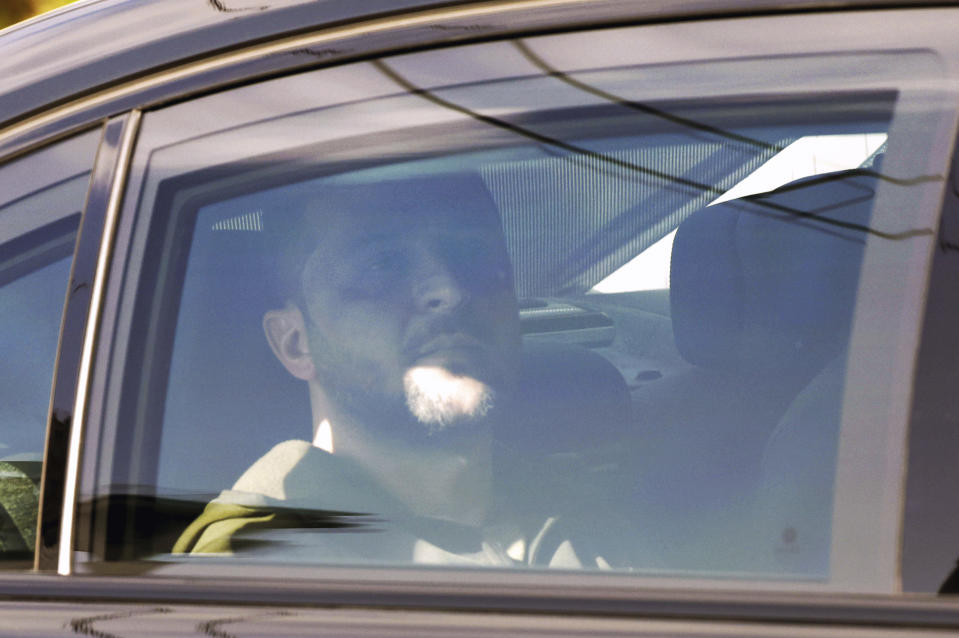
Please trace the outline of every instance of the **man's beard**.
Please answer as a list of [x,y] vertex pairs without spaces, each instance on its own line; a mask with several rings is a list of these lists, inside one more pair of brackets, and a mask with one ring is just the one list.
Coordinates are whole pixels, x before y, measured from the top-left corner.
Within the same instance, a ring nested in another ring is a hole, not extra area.
[[[498,394],[490,384],[467,374],[458,374],[438,366],[414,366],[403,373],[401,393],[384,392],[386,382],[377,366],[363,366],[343,354],[328,348],[320,348],[315,340],[311,347],[321,355],[315,357],[317,380],[332,402],[339,417],[345,417],[362,426],[379,432],[384,437],[423,443],[441,434],[445,436],[468,432],[472,425],[482,422],[490,416],[497,402]],[[353,374],[344,374],[344,370],[350,370]]]
[[457,375],[442,367],[434,366],[418,366],[407,370],[403,378],[406,405],[412,415],[427,428],[428,434],[435,434],[455,426],[477,421],[485,417],[495,403],[495,392],[489,385],[470,376]]

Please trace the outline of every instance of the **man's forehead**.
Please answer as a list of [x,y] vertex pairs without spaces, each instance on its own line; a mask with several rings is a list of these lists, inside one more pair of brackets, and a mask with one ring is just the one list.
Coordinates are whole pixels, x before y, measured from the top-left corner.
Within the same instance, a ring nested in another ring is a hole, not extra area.
[[348,241],[373,236],[407,235],[433,231],[456,233],[477,233],[499,232],[500,222],[496,207],[479,176],[456,175],[439,178],[424,178],[363,185],[333,185],[319,189],[306,207],[307,218],[323,236],[335,241]]
[[453,235],[500,233],[499,219],[493,214],[478,215],[465,213],[461,209],[450,209],[425,209],[417,211],[397,211],[389,209],[373,210],[364,209],[340,211],[332,215],[323,215],[315,220],[322,232],[322,236],[341,241],[348,241],[361,238],[375,240],[403,236],[434,234]]

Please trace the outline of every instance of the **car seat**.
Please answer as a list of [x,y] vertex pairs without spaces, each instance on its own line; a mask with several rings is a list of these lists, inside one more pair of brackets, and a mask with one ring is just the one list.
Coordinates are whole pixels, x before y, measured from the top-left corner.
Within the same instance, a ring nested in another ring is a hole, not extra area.
[[[752,533],[772,492],[763,485],[788,483],[791,476],[801,483],[813,467],[821,469],[833,459],[822,448],[834,448],[839,416],[837,384],[841,387],[853,309],[877,174],[876,170],[852,170],[798,180],[769,193],[707,207],[691,215],[677,230],[671,259],[670,302],[674,340],[684,365],[633,395],[638,422],[636,445],[636,500],[638,521],[656,541],[657,554],[648,558],[653,565],[708,570],[783,569],[773,556],[792,535],[786,526],[772,525],[780,531],[761,548]],[[831,494],[804,482],[795,489],[816,494],[818,513]],[[781,450],[787,440],[805,449]],[[818,405],[800,410],[798,402]]]

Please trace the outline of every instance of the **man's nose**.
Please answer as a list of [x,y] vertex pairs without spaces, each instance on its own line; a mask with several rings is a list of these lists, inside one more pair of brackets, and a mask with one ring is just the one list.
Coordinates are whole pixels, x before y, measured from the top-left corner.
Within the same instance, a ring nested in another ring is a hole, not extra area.
[[417,310],[421,312],[448,312],[456,309],[468,300],[469,293],[451,270],[448,264],[433,256],[429,256],[422,259],[418,271],[418,276],[413,288],[413,292]]

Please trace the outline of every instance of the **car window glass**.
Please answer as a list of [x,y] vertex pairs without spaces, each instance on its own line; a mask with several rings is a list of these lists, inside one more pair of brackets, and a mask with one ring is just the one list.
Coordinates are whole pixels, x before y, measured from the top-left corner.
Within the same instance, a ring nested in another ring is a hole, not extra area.
[[0,561],[32,560],[41,467],[55,358],[62,311],[68,283],[73,246],[100,131],[93,131],[0,166],[0,353],[0,472]]
[[[442,565],[628,572],[643,577],[866,591],[895,590],[900,466],[910,370],[906,354],[917,337],[920,294],[938,209],[939,123],[949,116],[934,89],[939,67],[924,52],[887,56],[846,41],[840,53],[810,36],[801,55],[765,40],[768,56],[751,50],[716,61],[677,52],[668,65],[635,41],[663,34],[646,28],[608,31],[616,53],[589,52],[586,67],[568,49],[587,45],[580,34],[484,44],[380,59],[252,85],[146,114],[130,181],[138,197],[127,197],[133,259],[127,274],[131,331],[119,334],[118,368],[104,426],[113,451],[83,495],[99,505],[89,519],[95,560],[149,559],[175,572],[245,564]],[[658,283],[604,290],[601,283],[649,251],[658,251]],[[789,20],[769,20],[769,28],[786,30]]]
[[[790,144],[732,188],[713,201],[710,205],[771,191],[801,178],[864,167],[871,167],[875,156],[887,137],[884,133],[848,135],[805,136]],[[672,231],[595,285],[589,292],[610,293],[662,289],[669,288],[669,270],[672,246],[676,231]]]

